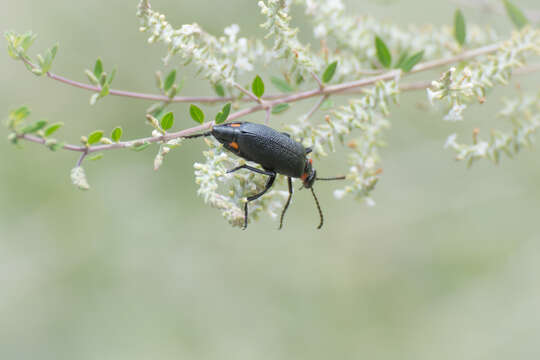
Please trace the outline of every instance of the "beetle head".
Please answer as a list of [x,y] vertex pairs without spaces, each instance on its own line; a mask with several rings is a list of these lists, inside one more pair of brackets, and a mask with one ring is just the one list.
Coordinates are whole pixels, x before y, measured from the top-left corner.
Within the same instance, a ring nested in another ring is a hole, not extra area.
[[301,178],[303,182],[303,186],[306,188],[311,188],[316,179],[316,170],[313,169],[312,164],[312,159],[307,159],[305,164],[304,173]]

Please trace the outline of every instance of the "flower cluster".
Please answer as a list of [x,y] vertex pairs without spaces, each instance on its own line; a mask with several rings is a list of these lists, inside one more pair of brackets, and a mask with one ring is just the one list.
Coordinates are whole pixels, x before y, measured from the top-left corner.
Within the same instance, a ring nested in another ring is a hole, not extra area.
[[527,27],[519,32],[515,32],[510,40],[502,44],[496,53],[487,57],[486,61],[476,61],[466,66],[460,71],[453,68],[444,73],[438,81],[433,81],[431,88],[427,90],[429,100],[433,103],[440,101],[445,101],[450,109],[443,119],[451,121],[462,120],[464,111],[469,103],[476,100],[482,103],[485,99],[486,91],[497,84],[507,84],[511,76],[513,69],[523,66],[526,55],[532,52],[540,55],[540,31]]
[[312,146],[314,156],[327,156],[327,150],[335,151],[336,140],[344,145],[349,137],[356,134],[357,137],[347,142],[348,147],[352,150],[349,159],[350,170],[346,177],[349,184],[342,189],[335,191],[335,197],[340,198],[347,194],[354,195],[358,200],[362,199],[369,203],[373,202],[369,196],[370,191],[374,188],[380,174],[378,149],[385,144],[382,139],[383,131],[389,127],[388,117],[389,113],[389,105],[391,101],[397,102],[399,91],[397,79],[386,82],[379,82],[370,89],[365,89],[364,93],[360,98],[351,101],[349,105],[340,107],[332,111],[330,116],[326,117],[326,123],[320,124],[313,124],[305,118],[301,118],[298,124],[290,124],[285,127],[295,138],[303,139],[305,146]]
[[298,73],[302,75],[320,71],[323,65],[323,61],[312,53],[308,46],[303,45],[297,38],[298,29],[290,27],[291,16],[289,16],[290,0],[268,0],[265,2],[260,0],[258,4],[261,9],[261,13],[268,18],[261,26],[268,31],[267,38],[275,36],[274,47],[275,57],[279,58],[292,59],[293,65],[291,69],[291,73]]
[[474,161],[483,158],[491,159],[494,163],[499,163],[502,152],[510,157],[516,154],[524,147],[529,147],[533,140],[533,135],[540,126],[540,95],[536,96],[522,96],[521,98],[512,100],[505,100],[505,107],[499,112],[499,116],[508,120],[512,125],[512,130],[508,132],[504,132],[499,130],[492,130],[491,135],[489,140],[482,140],[479,135],[479,131],[477,128],[473,133],[473,145],[461,144],[457,142],[457,135],[453,134],[448,137],[445,147],[454,150],[457,154],[456,159],[466,161],[470,167]]
[[171,56],[178,54],[183,58],[185,66],[192,61],[197,67],[199,72],[213,83],[221,82],[230,87],[234,86],[237,76],[253,70],[255,61],[264,61],[267,52],[261,42],[257,40],[249,40],[243,37],[238,37],[239,26],[234,24],[224,29],[224,36],[217,38],[203,31],[198,24],[184,24],[179,29],[175,29],[166,20],[164,15],[152,10],[147,0],[140,0],[137,14],[141,20],[141,31],[147,31],[151,34],[148,40],[151,43],[162,40],[168,47],[168,55],[164,60],[168,61]]
[[[242,227],[244,223],[244,217],[243,206],[247,201],[246,197],[260,192],[264,188],[266,181],[265,176],[248,171],[237,171],[227,175],[227,170],[242,164],[244,160],[233,160],[217,141],[205,140],[210,149],[203,152],[206,162],[194,164],[196,182],[199,186],[198,194],[203,197],[204,202],[220,210],[232,226]],[[279,215],[288,196],[288,191],[271,190],[257,200],[249,204],[249,219],[256,219],[263,212],[267,212],[274,220]],[[278,176],[276,181],[279,183],[282,176]]]
[[[399,54],[407,53],[412,54],[420,51],[424,52],[424,59],[434,59],[453,55],[461,52],[461,47],[455,40],[452,27],[448,26],[437,28],[432,25],[428,25],[420,27],[414,26],[404,29],[396,25],[383,22],[371,16],[349,16],[342,0],[298,0],[297,2],[305,5],[307,14],[311,17],[314,24],[314,37],[325,41],[332,40],[335,44],[339,53],[335,55],[341,65],[339,71],[340,78],[362,75],[362,70],[369,69],[378,61],[373,41],[374,35],[382,37],[390,49]],[[467,44],[474,47],[492,43],[497,40],[497,36],[493,29],[470,25],[467,34]]]

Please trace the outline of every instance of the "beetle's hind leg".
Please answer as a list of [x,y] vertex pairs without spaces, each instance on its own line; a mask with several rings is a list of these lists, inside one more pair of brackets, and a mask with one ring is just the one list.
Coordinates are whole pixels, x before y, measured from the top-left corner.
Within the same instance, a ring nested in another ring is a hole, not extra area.
[[287,179],[288,181],[288,185],[289,195],[286,203],[282,211],[280,218],[280,224],[278,229],[280,230],[282,228],[284,216],[289,206],[292,196],[293,192],[292,181],[291,177],[289,177]]
[[248,203],[257,199],[266,193],[272,186],[274,182],[276,177],[276,173],[274,172],[265,172],[264,174],[268,175],[269,177],[265,186],[265,187],[260,193],[247,197],[247,200],[244,206],[244,223],[243,230],[247,229],[248,219]]
[[245,169],[261,174],[266,175],[269,177],[266,184],[264,189],[260,193],[247,197],[247,200],[244,206],[244,223],[243,230],[247,229],[248,219],[248,203],[257,199],[266,193],[272,186],[274,182],[277,174],[273,171],[268,171],[262,170],[245,164],[236,167],[227,171],[227,173],[232,173],[237,171],[241,169]]

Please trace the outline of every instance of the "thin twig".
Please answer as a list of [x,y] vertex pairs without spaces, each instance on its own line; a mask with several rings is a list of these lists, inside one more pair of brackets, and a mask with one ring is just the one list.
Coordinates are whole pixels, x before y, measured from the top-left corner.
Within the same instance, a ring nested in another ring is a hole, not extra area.
[[88,153],[87,151],[83,151],[81,155],[77,162],[76,166],[79,167],[80,167],[83,161],[87,155]]
[[320,107],[323,103],[329,96],[327,95],[325,95],[321,97],[311,109],[305,116],[305,118],[306,120],[312,117],[315,113]]
[[324,84],[323,83],[317,74],[313,72],[311,72],[312,77],[314,78],[317,83],[319,87],[319,89],[323,89],[324,88]]
[[238,83],[234,83],[234,87],[236,88],[249,97],[253,101],[261,103],[261,99],[259,98],[254,94],[239,84]]
[[[110,95],[154,101],[158,101],[176,103],[212,103],[238,101],[262,101],[277,100],[287,98],[287,94],[278,94],[265,96],[260,100],[253,94],[238,84],[234,85],[249,97],[249,99],[232,97],[226,97],[196,96],[192,97],[176,96],[172,98],[162,95],[143,93],[113,89],[108,90]],[[500,44],[494,44],[465,52],[452,58],[436,60],[417,65],[411,72],[419,72],[482,55],[496,51],[500,46]],[[329,86],[325,87],[325,94],[341,92],[339,86],[345,87],[350,86],[351,88],[365,86],[371,84],[374,78],[375,82],[389,79],[398,75],[394,72],[381,73],[377,70],[375,76],[339,85],[333,87]],[[46,74],[49,78],[74,87],[94,92],[101,92],[101,87],[76,81],[48,71]],[[33,69],[37,68],[37,66],[24,57],[20,59]],[[319,93],[311,91],[313,97]],[[319,89],[322,83],[318,81]]]
[[[380,81],[390,80],[400,76],[405,76],[411,73],[415,73],[430,70],[442,66],[447,65],[494,52],[499,49],[500,44],[495,44],[471,50],[449,58],[436,60],[422,63],[417,65],[408,73],[404,73],[400,70],[392,70],[383,74],[337,85],[327,86],[322,89],[314,89],[282,97],[246,108],[233,113],[228,117],[227,122],[241,118],[249,114],[263,110],[270,109],[279,104],[296,102],[305,99],[313,97],[321,96],[322,99],[332,94],[346,93],[356,89],[374,84]],[[62,147],[66,150],[79,151],[90,153],[107,150],[132,147],[139,144],[148,143],[165,142],[206,130],[212,127],[215,122],[208,122],[201,125],[179,131],[166,134],[154,137],[148,137],[129,141],[85,147],[67,144]],[[21,134],[18,138],[37,143],[45,144],[45,140],[35,135]],[[409,84],[409,90],[416,90],[430,84],[423,83]],[[540,71],[540,65],[536,65],[530,69],[524,68],[521,73],[527,73],[535,71]]]

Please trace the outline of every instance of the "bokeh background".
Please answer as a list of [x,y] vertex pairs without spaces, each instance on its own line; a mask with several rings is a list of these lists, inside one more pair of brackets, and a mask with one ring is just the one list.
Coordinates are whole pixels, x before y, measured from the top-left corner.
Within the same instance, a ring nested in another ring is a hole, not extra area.
[[[466,123],[445,124],[438,113],[427,109],[425,92],[403,94],[400,106],[394,106],[383,159],[384,174],[374,194],[377,206],[369,208],[350,199],[336,201],[332,195],[335,184],[318,184],[318,192],[326,217],[325,228],[316,232],[318,217],[309,192],[297,192],[283,231],[276,231],[277,222],[264,218],[243,231],[229,227],[217,210],[203,205],[193,181],[193,162],[202,160],[203,143],[193,142],[170,154],[159,172],[151,170],[155,147],[140,153],[126,151],[108,152],[103,160],[85,165],[92,191],[80,192],[70,184],[69,173],[78,155],[67,152],[52,153],[32,143],[18,149],[0,140],[0,359],[412,359],[530,359],[540,355],[540,227],[540,149],[535,148],[497,166],[485,162],[468,169],[442,147],[448,134],[456,131],[467,139],[476,126],[486,135],[491,128],[505,126],[496,116],[500,96],[515,93],[515,86],[537,92],[540,76],[521,77],[507,88],[495,91],[484,106],[470,109]],[[91,67],[97,56],[102,56],[106,69],[119,65],[115,88],[155,92],[153,72],[162,68],[163,47],[146,43],[135,16],[136,1],[1,0],[0,30],[34,31],[40,35],[33,49],[40,51],[58,40],[60,48],[53,71],[83,81],[83,69]],[[126,139],[148,135],[149,127],[143,123],[147,103],[110,96],[93,107],[88,104],[90,94],[31,74],[4,53],[0,57],[0,108],[4,114],[23,103],[32,107],[32,117],[66,122],[60,134],[72,142],[98,128],[108,131],[122,124]],[[215,35],[232,22],[240,24],[243,35],[262,36],[256,0],[196,1],[152,0],[153,7],[167,14],[174,24],[197,22]],[[456,4],[445,0],[348,1],[351,11],[369,13],[400,24],[451,23]],[[465,8],[467,21],[493,25],[504,33],[512,27],[506,18]],[[212,94],[209,84],[193,77],[192,69],[179,70],[185,80],[184,95]],[[320,173],[330,175],[344,171],[339,155],[316,163]],[[310,40],[310,29],[300,9],[295,9],[296,25],[302,27],[302,38]],[[174,105],[178,126],[190,126],[185,105]],[[272,121],[277,126],[296,114],[290,111]],[[534,7],[535,1],[516,0],[521,7]],[[296,108],[299,114],[311,105],[307,103]],[[438,78],[437,71],[426,78]],[[262,120],[259,113],[250,120]]]

